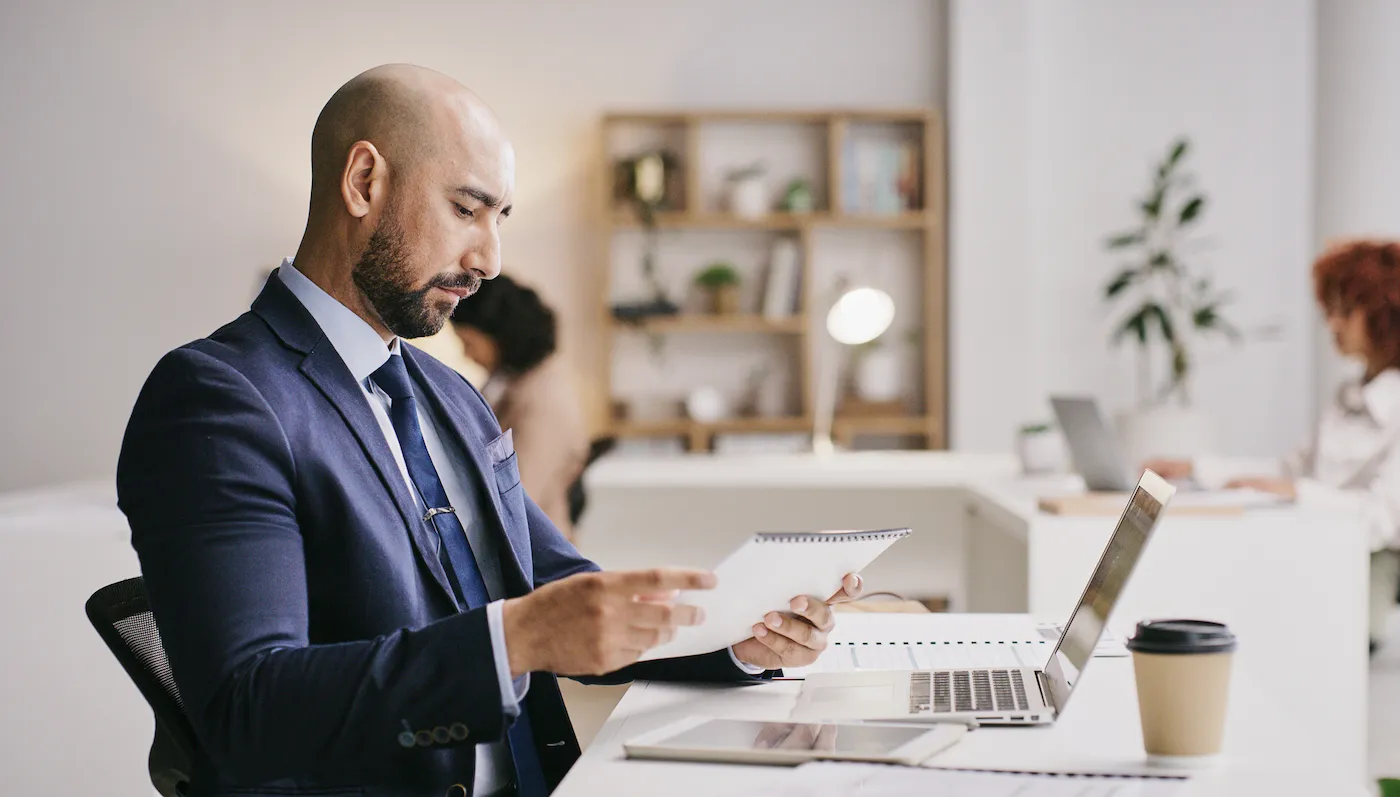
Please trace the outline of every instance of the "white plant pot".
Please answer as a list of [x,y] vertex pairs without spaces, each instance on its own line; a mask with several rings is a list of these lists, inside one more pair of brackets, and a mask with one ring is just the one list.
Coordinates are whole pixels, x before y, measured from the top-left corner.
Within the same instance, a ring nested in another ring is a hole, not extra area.
[[1061,472],[1065,464],[1065,448],[1062,437],[1058,432],[1019,433],[1016,443],[1017,453],[1023,475],[1037,475]]
[[871,402],[884,402],[899,399],[902,393],[902,378],[901,359],[898,351],[892,348],[879,348],[864,354],[858,360],[855,375],[855,390],[859,398]]
[[1208,417],[1196,410],[1174,406],[1162,406],[1120,413],[1116,420],[1125,455],[1129,460],[1130,467],[1135,470],[1146,460],[1152,458],[1191,458],[1211,453],[1213,444],[1213,432]]
[[730,211],[737,216],[745,218],[757,218],[767,215],[771,206],[771,199],[761,176],[735,180],[730,183],[728,202]]

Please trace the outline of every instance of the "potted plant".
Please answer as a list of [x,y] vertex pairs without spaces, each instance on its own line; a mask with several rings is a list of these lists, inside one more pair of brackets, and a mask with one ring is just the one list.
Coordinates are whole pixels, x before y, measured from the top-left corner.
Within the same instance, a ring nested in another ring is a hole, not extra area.
[[713,311],[719,314],[733,314],[738,312],[739,300],[738,290],[739,282],[738,272],[731,263],[724,261],[716,261],[700,271],[695,277],[695,284],[709,294],[709,304]]
[[759,218],[765,216],[770,210],[771,202],[764,179],[766,171],[761,163],[756,163],[749,166],[729,172],[726,176],[728,187],[728,209],[735,215],[745,218]]
[[812,189],[808,181],[800,178],[794,178],[789,184],[783,197],[783,207],[787,212],[795,214],[805,214],[813,212],[815,202]]
[[1221,310],[1230,300],[1229,294],[1216,290],[1209,276],[1194,269],[1183,256],[1188,234],[1203,217],[1208,201],[1182,167],[1190,145],[1185,137],[1174,142],[1162,160],[1155,167],[1147,194],[1135,204],[1139,219],[1135,226],[1106,240],[1107,250],[1128,260],[1104,287],[1104,300],[1123,309],[1111,338],[1112,346],[1130,342],[1137,345],[1137,405],[1117,419],[1126,449],[1138,461],[1147,456],[1195,456],[1209,449],[1209,422],[1192,405],[1192,387],[1197,343],[1213,334],[1237,341],[1240,333],[1223,318]]
[[1064,453],[1062,441],[1053,426],[1047,423],[1029,423],[1021,426],[1017,432],[1016,449],[1022,473],[1026,475],[1041,475],[1058,472],[1063,467]]

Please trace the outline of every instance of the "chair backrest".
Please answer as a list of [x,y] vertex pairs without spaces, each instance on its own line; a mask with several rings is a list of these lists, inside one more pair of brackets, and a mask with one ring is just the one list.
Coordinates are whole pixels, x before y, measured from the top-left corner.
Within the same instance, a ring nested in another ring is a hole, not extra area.
[[93,626],[151,707],[155,718],[155,735],[148,760],[148,767],[153,784],[163,797],[180,797],[187,794],[192,765],[198,748],[197,738],[187,717],[148,602],[142,577],[136,577],[106,586],[94,593],[86,603],[86,613]]
[[577,525],[586,507],[587,499],[583,483],[583,474],[596,460],[616,446],[616,437],[604,437],[591,441],[589,453],[585,462],[578,475],[568,488],[567,495],[571,523]]

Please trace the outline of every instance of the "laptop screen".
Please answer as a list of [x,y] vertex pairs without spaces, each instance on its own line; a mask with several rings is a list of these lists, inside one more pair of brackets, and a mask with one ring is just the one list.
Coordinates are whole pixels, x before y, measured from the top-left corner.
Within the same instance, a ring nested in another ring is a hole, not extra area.
[[1045,673],[1050,685],[1052,704],[1061,712],[1071,692],[1091,658],[1114,607],[1167,503],[1176,490],[1151,471],[1144,473],[1134,490],[1128,503],[1045,668]]

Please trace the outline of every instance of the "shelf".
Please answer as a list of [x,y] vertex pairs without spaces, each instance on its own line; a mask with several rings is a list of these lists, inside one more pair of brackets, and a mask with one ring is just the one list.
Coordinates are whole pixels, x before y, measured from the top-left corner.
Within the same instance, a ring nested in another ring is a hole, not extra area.
[[656,125],[703,124],[709,122],[790,123],[828,123],[837,118],[862,123],[927,123],[931,117],[930,111],[918,108],[832,109],[805,110],[801,109],[762,109],[718,108],[709,110],[641,111],[620,110],[604,114],[604,124],[651,124]]
[[[656,215],[657,227],[661,229],[799,230],[804,227],[828,227],[879,229],[919,229],[928,226],[930,217],[921,212],[881,215],[870,214],[865,215],[819,212],[803,214],[776,213],[758,218],[747,218],[724,213],[709,213],[663,212]],[[613,226],[623,229],[640,229],[642,225],[637,217],[630,212],[620,211],[613,215]]]
[[794,316],[789,318],[771,319],[758,315],[710,315],[698,313],[656,317],[633,323],[626,322],[614,319],[614,326],[620,330],[633,330],[654,333],[701,333],[714,332],[747,333],[800,334],[806,332],[807,322],[805,316]]
[[800,417],[755,417],[728,419],[711,423],[699,423],[683,418],[643,421],[622,421],[613,423],[612,433],[619,437],[664,437],[687,436],[695,434],[716,434],[746,432],[758,432],[777,433],[811,431],[812,420]]
[[915,434],[928,434],[932,426],[928,418],[921,416],[883,417],[845,417],[837,416],[833,422],[833,435],[841,439],[855,434],[887,434],[892,435]]

